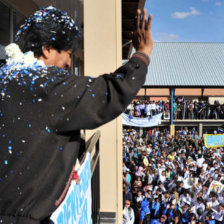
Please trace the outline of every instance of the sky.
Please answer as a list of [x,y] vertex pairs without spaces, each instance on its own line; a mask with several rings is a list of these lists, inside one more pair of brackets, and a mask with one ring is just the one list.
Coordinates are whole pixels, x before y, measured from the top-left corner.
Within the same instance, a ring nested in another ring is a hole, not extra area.
[[145,7],[149,13],[153,14],[153,21],[152,28],[153,36],[155,41],[164,42],[224,42],[224,0],[146,0]]

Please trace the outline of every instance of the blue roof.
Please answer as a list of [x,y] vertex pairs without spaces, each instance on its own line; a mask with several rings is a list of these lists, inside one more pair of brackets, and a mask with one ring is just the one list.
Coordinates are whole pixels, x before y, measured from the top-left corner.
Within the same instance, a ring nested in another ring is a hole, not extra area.
[[151,55],[151,62],[149,66],[147,75],[146,80],[144,86],[155,87],[224,87],[224,43],[188,43],[184,42],[176,43],[172,42],[168,43],[160,42],[155,42],[154,45],[153,51]]

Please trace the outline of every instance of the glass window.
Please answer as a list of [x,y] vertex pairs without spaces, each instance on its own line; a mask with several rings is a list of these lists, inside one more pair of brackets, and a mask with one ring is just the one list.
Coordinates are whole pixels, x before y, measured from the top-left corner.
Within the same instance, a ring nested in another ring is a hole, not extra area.
[[75,20],[80,30],[80,38],[77,44],[76,49],[73,56],[72,60],[71,73],[76,75],[79,76],[84,75],[84,58],[83,39],[83,29],[84,25],[83,20],[84,22],[84,16],[83,7],[84,1],[82,0],[71,0],[69,1],[55,1],[55,4],[52,4],[57,8],[63,10],[61,11],[66,11],[70,17],[71,16]]
[[5,45],[6,47],[10,42],[10,9],[2,3],[0,1],[0,59],[5,59],[6,57],[4,49]]
[[75,0],[74,2],[73,0],[73,10],[69,12],[68,10],[68,12],[75,20],[80,30],[80,38],[78,46],[75,52],[74,53],[72,68],[72,73],[78,76],[83,75],[84,75],[84,58],[83,39],[83,20],[84,22],[83,13],[83,1],[79,0]]
[[22,24],[24,24],[25,20],[25,17],[19,13],[14,11],[13,14],[13,41],[15,36],[15,35]]

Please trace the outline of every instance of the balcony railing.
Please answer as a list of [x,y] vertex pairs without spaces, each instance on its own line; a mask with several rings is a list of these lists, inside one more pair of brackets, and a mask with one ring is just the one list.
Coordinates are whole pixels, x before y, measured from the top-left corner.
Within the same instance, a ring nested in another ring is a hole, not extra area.
[[96,131],[86,143],[85,146],[85,152],[82,154],[81,159],[81,164],[84,162],[86,153],[88,153],[89,152],[91,156],[91,182],[92,200],[92,218],[93,224],[98,224],[100,221],[100,162],[99,157],[100,159],[100,153],[99,149],[100,149],[99,143],[100,135],[101,135],[100,131]]

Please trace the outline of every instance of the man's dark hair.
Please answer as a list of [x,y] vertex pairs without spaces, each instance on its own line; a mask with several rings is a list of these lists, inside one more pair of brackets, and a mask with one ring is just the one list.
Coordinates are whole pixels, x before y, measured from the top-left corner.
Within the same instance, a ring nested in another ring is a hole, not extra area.
[[51,6],[46,8],[42,8],[25,20],[25,24],[22,25],[18,31],[15,38],[15,42],[19,45],[20,49],[24,52],[30,51],[34,52],[34,55],[38,57],[42,55],[42,48],[48,46],[49,46],[55,49],[59,52],[62,50],[66,50],[73,49],[77,48],[80,34],[78,29],[74,21],[69,17],[68,17],[66,13]]

